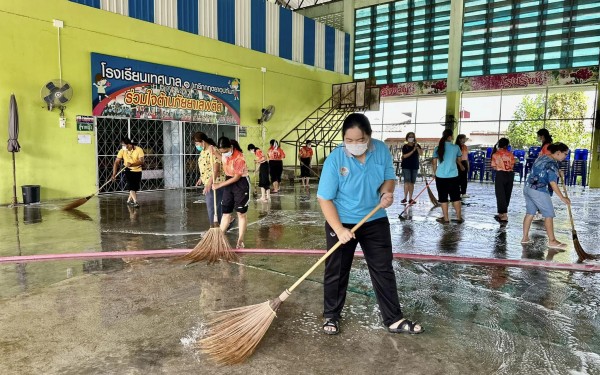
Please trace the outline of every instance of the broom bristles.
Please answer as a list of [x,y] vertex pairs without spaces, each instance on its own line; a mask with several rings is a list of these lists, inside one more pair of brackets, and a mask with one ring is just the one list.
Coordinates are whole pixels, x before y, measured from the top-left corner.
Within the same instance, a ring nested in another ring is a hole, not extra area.
[[281,299],[276,299],[259,304],[211,313],[214,317],[208,322],[208,330],[206,336],[197,343],[201,352],[206,354],[213,360],[218,363],[231,365],[243,362],[251,356],[269,328],[276,315],[277,310],[281,304]]
[[234,252],[227,238],[220,228],[214,227],[208,230],[198,244],[187,254],[181,257],[180,260],[187,260],[191,264],[196,262],[205,261],[211,264],[221,260],[229,262],[238,261],[239,259],[238,255]]
[[590,254],[585,251],[579,242],[576,230],[572,229],[572,237],[574,248],[578,256],[578,263],[580,263],[584,261],[585,260],[596,260],[600,259],[600,255],[596,254]]
[[80,198],[63,207],[63,208],[61,209],[66,211],[74,209],[86,203],[86,202],[90,199],[86,197],[84,198]]
[[431,190],[428,184],[427,186],[427,190],[429,198],[432,204],[437,207],[439,204],[439,203]]

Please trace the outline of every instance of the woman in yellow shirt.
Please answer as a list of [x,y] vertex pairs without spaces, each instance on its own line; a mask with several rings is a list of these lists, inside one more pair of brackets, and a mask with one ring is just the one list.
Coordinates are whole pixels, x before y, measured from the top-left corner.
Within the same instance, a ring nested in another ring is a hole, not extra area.
[[115,181],[118,170],[122,161],[123,161],[126,168],[125,172],[126,180],[126,190],[129,190],[129,196],[126,203],[136,208],[140,206],[137,201],[137,191],[139,191],[142,177],[142,167],[144,163],[144,154],[143,150],[128,138],[121,138],[121,148],[114,163],[113,168],[112,180]]
[[[203,132],[195,132],[192,137],[196,148],[200,153],[198,160],[198,164],[200,173],[200,177],[197,182],[196,186],[203,184],[204,188],[203,193],[205,196],[209,221],[211,224],[214,220],[214,197],[215,193],[211,190],[214,182],[220,182],[225,181],[225,175],[221,163],[221,155],[216,152],[216,143]],[[219,224],[221,222],[222,212],[222,190],[216,190],[216,196],[217,218]],[[212,178],[215,173],[217,178]]]

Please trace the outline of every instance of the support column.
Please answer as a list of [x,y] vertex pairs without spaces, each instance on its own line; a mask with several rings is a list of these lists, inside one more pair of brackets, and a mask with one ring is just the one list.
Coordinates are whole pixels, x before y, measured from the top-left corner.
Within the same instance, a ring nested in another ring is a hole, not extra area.
[[350,35],[350,45],[349,68],[349,75],[353,77],[353,67],[354,45],[354,39],[355,17],[355,0],[344,0],[343,7],[343,21],[344,31]]
[[594,120],[594,125],[592,143],[592,148],[589,153],[591,160],[589,174],[589,188],[596,188],[600,187],[600,82],[596,88],[596,108]]
[[451,4],[448,60],[448,73],[446,99],[446,116],[452,116],[455,121],[451,126],[456,133],[457,127],[460,109],[460,99],[459,82],[460,78],[462,39],[463,12],[464,0],[452,0]]

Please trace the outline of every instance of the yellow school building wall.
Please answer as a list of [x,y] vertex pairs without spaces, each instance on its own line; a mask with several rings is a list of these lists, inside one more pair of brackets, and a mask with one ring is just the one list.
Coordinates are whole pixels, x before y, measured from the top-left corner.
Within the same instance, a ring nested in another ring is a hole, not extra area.
[[[263,104],[263,73],[264,79],[264,105],[275,105],[276,113],[266,125],[267,130],[266,139],[278,139],[295,126],[331,95],[331,84],[350,81],[351,77],[302,64],[185,32],[63,0],[0,1],[0,45],[2,49],[0,76],[0,118],[5,125],[0,127],[7,138],[7,123],[10,94],[14,93],[18,102],[20,125],[19,142],[23,150],[16,154],[17,196],[21,202],[20,186],[31,184],[41,185],[41,200],[66,199],[90,194],[96,190],[96,146],[93,132],[77,132],[75,120],[76,115],[92,115],[92,91],[90,53],[95,52],[241,79],[241,125],[256,125]],[[60,31],[62,78],[72,86],[74,94],[65,111],[67,128],[59,128],[59,110],[47,111],[40,96],[40,90],[46,82],[59,77],[58,30],[53,25],[53,19],[63,20],[64,26]],[[10,203],[12,196],[12,154],[4,150],[0,155],[0,204]],[[91,134],[93,144],[79,144],[77,134]],[[260,144],[260,140],[250,136],[240,139],[243,149],[249,142]],[[267,72],[261,73],[261,67],[265,67]],[[116,153],[119,140],[115,140]]]

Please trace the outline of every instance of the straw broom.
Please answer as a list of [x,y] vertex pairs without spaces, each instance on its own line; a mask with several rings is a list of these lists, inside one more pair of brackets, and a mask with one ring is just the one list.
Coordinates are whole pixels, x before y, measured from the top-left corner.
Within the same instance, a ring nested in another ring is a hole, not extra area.
[[[343,244],[339,241],[325,254],[303,275],[289,288],[284,291],[275,299],[259,304],[210,313],[213,317],[208,323],[208,331],[206,337],[199,341],[199,347],[202,352],[207,354],[218,363],[231,365],[243,362],[251,356],[276,316],[276,312],[281,305],[291,294],[294,289],[301,283],[339,247]],[[366,221],[380,209],[382,205],[378,205],[358,223],[351,230],[352,234],[359,229]]]
[[[427,189],[429,189],[429,184],[434,181],[433,177],[432,180],[428,182],[427,181],[425,177],[426,188],[425,186],[413,199],[415,202],[423,192]],[[403,215],[408,209],[408,208],[414,204],[415,203],[409,203],[405,208],[399,215],[399,219],[402,220],[406,220],[406,219]],[[432,196],[432,193],[431,193],[430,198],[431,200]],[[434,200],[436,198],[434,197],[433,197]],[[436,203],[437,205],[437,201],[436,199]]]
[[[74,209],[84,204],[97,194],[113,180],[109,179],[106,183],[101,186],[96,192],[88,196],[81,198],[78,199],[68,204],[61,209],[65,211],[66,211]],[[116,177],[126,169],[126,167],[124,167],[114,176]]]
[[[238,256],[233,250],[225,234],[220,228],[218,221],[216,192],[213,188],[213,197],[214,213],[212,226],[205,234],[197,245],[187,254],[178,259],[183,260],[187,260],[190,264],[202,261],[206,261],[210,264],[217,262],[218,260],[222,260],[230,262],[239,260]],[[214,157],[211,151],[211,163],[214,169]],[[213,182],[216,174],[213,168]]]
[[[582,247],[578,239],[577,233],[574,225],[574,221],[570,204],[568,204],[567,207],[572,230],[572,238],[574,247],[576,252],[578,256],[578,263],[582,263],[585,260],[595,260],[600,259],[600,255],[596,254],[590,254],[586,252]],[[563,185],[563,192],[566,198],[569,198],[563,174],[561,170],[560,175],[561,182]]]
[[435,177],[433,176],[432,175],[432,180],[428,183],[426,183],[426,186],[429,198],[432,204],[436,207],[440,205],[438,201],[433,193],[430,188],[430,184],[435,181]]

